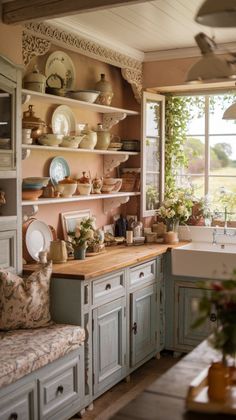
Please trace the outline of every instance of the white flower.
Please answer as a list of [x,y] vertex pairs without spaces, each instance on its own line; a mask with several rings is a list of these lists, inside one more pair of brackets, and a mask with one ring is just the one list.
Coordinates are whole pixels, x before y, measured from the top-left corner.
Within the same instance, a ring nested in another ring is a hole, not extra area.
[[85,234],[84,238],[87,240],[89,239],[93,239],[94,235],[94,231],[92,229],[88,229],[86,233]]

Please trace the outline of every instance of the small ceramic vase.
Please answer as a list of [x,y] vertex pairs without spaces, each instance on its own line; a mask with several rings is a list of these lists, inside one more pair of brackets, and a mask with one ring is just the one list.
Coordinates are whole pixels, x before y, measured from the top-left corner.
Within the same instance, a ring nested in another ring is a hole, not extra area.
[[103,183],[103,178],[95,177],[92,181],[92,193],[95,194],[101,194],[101,191]]
[[100,91],[100,93],[97,99],[96,98],[96,103],[103,105],[111,105],[111,102],[114,94],[113,93],[111,83],[106,80],[105,75],[106,74],[101,74],[101,79],[97,82],[95,86],[96,90]]
[[79,260],[84,260],[86,255],[86,246],[77,246],[75,247],[74,248],[74,259]]
[[88,124],[86,124],[84,130],[82,130],[81,134],[84,135],[79,145],[79,148],[86,149],[94,149],[95,146],[97,142],[97,133],[94,131],[89,129]]
[[102,125],[103,124],[97,124],[97,131],[96,129],[97,137],[97,142],[95,148],[95,149],[106,150],[107,150],[110,144],[111,139],[111,135],[109,131],[107,130],[103,130]]

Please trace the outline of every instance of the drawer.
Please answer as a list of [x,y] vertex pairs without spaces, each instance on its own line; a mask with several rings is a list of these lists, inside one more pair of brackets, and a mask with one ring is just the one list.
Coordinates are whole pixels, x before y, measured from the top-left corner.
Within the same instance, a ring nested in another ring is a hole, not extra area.
[[125,284],[124,273],[125,272],[121,271],[94,281],[92,284],[92,299],[93,305],[95,305],[108,302],[114,299],[121,297],[125,295]]
[[62,365],[62,367],[53,370],[48,374],[44,376],[39,378],[39,400],[40,418],[50,418],[53,414],[59,410],[61,410],[66,406],[74,401],[79,399],[80,395],[79,391],[78,376],[79,378],[78,369],[78,358],[74,358],[73,360]]
[[156,277],[156,260],[153,260],[146,263],[144,263],[129,269],[129,285],[130,287],[134,287],[142,285],[146,283],[153,282],[155,281]]
[[35,395],[34,384],[31,386],[21,387],[20,390],[15,391],[11,392],[5,397],[0,400],[0,420],[36,420],[35,411],[36,413]]

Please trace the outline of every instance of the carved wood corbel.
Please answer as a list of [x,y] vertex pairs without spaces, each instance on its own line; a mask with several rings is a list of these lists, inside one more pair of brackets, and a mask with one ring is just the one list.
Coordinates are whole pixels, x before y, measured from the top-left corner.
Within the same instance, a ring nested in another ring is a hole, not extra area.
[[46,54],[49,50],[51,46],[51,42],[45,39],[40,38],[28,33],[25,31],[23,31],[22,40],[22,46],[23,62],[26,67],[29,64],[31,60],[34,56],[38,56]]

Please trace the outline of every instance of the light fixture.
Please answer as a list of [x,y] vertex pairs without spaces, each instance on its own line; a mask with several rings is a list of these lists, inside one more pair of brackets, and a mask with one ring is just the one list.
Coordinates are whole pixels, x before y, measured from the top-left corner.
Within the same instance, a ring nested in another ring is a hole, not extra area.
[[195,21],[203,25],[214,27],[236,27],[236,0],[205,0],[205,1],[200,8],[195,18]]
[[236,79],[236,69],[233,65],[235,59],[232,54],[230,60],[223,58],[218,57],[214,52],[217,46],[213,39],[209,38],[208,36],[203,33],[200,33],[195,36],[195,40],[201,52],[203,57],[196,63],[192,66],[188,72],[186,80],[187,83],[211,82],[218,81],[222,81],[232,79]]
[[222,118],[228,120],[236,120],[236,103],[235,103],[231,105],[226,109],[226,111],[224,113]]

